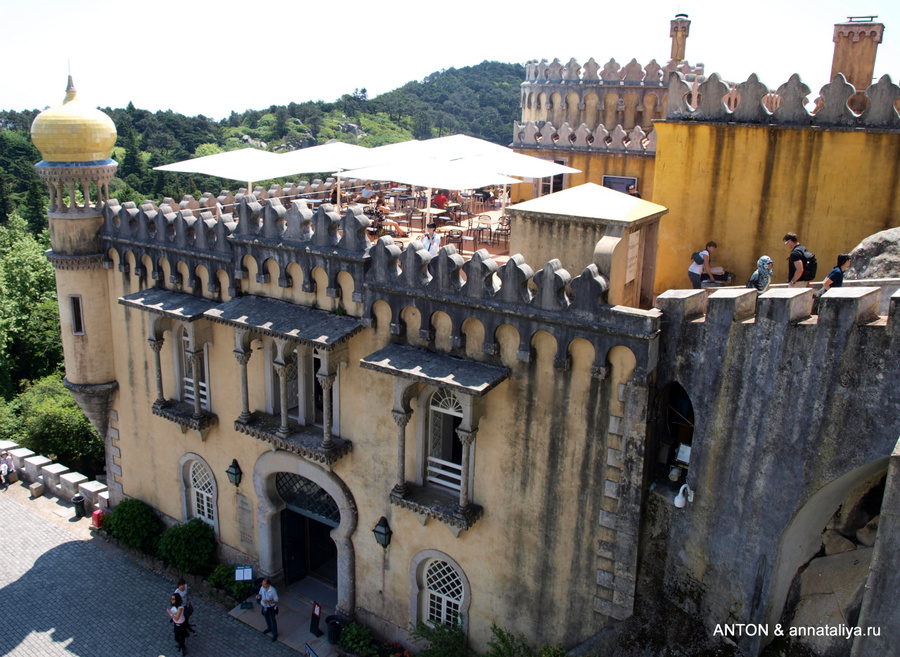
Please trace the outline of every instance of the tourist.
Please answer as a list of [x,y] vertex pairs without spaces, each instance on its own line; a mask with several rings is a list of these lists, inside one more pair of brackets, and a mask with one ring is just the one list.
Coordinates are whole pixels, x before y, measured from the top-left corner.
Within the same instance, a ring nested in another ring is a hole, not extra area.
[[628,194],[634,197],[638,198],[642,198],[640,194],[636,190],[636,188],[634,184],[630,184],[628,187]]
[[191,625],[190,620],[194,610],[188,594],[188,587],[184,579],[180,578],[177,583],[177,589],[173,592],[180,596],[184,607],[185,631],[192,636],[196,636],[198,634]]
[[426,235],[422,239],[422,243],[426,251],[428,251],[433,257],[437,257],[440,247],[441,235],[436,233],[436,222],[429,222],[427,225]]
[[262,614],[266,621],[267,627],[262,633],[271,633],[273,643],[277,640],[278,631],[276,618],[279,599],[276,589],[272,586],[269,579],[265,578],[257,596],[262,608]]
[[174,635],[179,651],[182,655],[187,655],[187,649],[185,643],[187,633],[185,625],[186,620],[184,613],[184,609],[181,597],[178,593],[173,593],[170,599],[170,606],[166,609],[173,623]]
[[791,250],[788,259],[788,283],[789,287],[806,287],[809,281],[815,277],[817,266],[817,262],[814,254],[800,244],[796,233],[789,232],[784,235],[784,245],[789,246]]
[[375,208],[376,225],[380,225],[382,228],[386,226],[393,230],[399,237],[407,237],[408,233],[395,221],[387,216],[393,210],[387,205],[383,194],[379,193],[374,202]]
[[444,209],[448,201],[448,197],[444,193],[442,190],[438,190],[436,195],[432,199],[432,206],[439,209]]
[[717,243],[713,241],[708,241],[705,248],[694,255],[693,260],[688,270],[688,276],[692,283],[694,289],[700,289],[703,281],[715,281],[710,266],[710,261],[712,256],[717,248]]
[[762,255],[757,262],[757,270],[751,276],[746,286],[748,288],[755,288],[760,295],[768,289],[773,271],[774,264],[771,258],[766,255]]
[[843,284],[844,273],[849,267],[851,263],[851,256],[848,254],[840,254],[837,259],[837,264],[823,281],[822,288],[825,292],[833,287],[841,287]]

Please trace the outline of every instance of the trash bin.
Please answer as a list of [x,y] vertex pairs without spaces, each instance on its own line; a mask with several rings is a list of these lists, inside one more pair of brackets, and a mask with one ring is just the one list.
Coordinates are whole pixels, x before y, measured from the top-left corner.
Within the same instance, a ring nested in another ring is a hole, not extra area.
[[102,527],[105,521],[106,517],[106,513],[100,509],[96,509],[92,514],[92,523],[93,527],[98,529]]
[[76,495],[72,497],[72,502],[75,508],[75,513],[77,518],[81,518],[85,517],[86,513],[85,508],[85,497],[81,495]]
[[327,626],[327,635],[328,643],[332,645],[338,644],[342,629],[342,620],[340,616],[336,615],[331,615],[326,617],[325,621]]

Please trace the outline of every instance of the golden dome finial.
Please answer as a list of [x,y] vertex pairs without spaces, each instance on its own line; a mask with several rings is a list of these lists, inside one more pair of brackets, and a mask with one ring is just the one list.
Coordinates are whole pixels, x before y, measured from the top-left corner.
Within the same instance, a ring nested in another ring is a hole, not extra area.
[[108,160],[117,136],[115,125],[109,116],[97,109],[88,105],[79,99],[71,75],[69,75],[65,99],[61,105],[44,111],[35,118],[31,130],[32,140],[46,162],[68,163],[103,162]]

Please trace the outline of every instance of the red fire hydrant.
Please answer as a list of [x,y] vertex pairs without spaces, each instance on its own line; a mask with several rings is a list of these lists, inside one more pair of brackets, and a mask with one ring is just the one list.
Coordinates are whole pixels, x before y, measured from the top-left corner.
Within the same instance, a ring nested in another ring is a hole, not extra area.
[[98,509],[92,512],[92,524],[94,528],[101,528],[104,523],[106,514],[102,509]]

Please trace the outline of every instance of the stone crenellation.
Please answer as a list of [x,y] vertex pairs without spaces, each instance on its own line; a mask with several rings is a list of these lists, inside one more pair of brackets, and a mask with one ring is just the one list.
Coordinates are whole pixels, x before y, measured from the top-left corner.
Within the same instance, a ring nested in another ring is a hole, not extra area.
[[549,122],[539,122],[529,121],[522,124],[514,121],[513,146],[527,148],[581,149],[594,152],[622,152],[655,154],[657,137],[655,130],[648,134],[641,127],[636,125],[628,132],[619,124],[609,131],[602,123],[592,131],[584,122],[573,130],[567,121],[559,129]]
[[848,102],[853,96],[861,96],[840,72],[827,84],[822,87],[815,109],[811,112],[806,106],[811,91],[796,73],[773,92],[753,74],[745,82],[735,84],[722,81],[718,74],[713,73],[703,82],[690,84],[679,72],[672,72],[668,87],[670,97],[667,107],[666,120],[684,120],[857,128],[862,127],[883,130],[900,130],[900,89],[887,74],[864,91],[865,109],[860,112],[852,111]]
[[547,84],[562,83],[578,83],[585,85],[595,84],[616,86],[631,85],[665,86],[670,72],[679,71],[689,79],[693,76],[703,76],[703,63],[692,66],[686,61],[670,60],[663,68],[653,59],[644,67],[634,58],[623,68],[614,58],[601,67],[592,57],[582,66],[573,57],[564,66],[557,57],[549,64],[546,59],[539,60],[531,60],[525,64],[526,74],[523,90],[531,88],[531,83]]
[[[540,330],[552,331],[559,341],[556,368],[567,369],[569,344],[576,338],[586,338],[596,349],[595,376],[605,376],[607,351],[617,344],[628,346],[638,359],[638,376],[652,370],[654,357],[646,345],[658,332],[658,312],[616,308],[607,304],[608,277],[592,263],[574,278],[554,259],[535,272],[518,253],[501,267],[482,249],[466,261],[448,244],[434,258],[415,240],[402,250],[389,236],[381,237],[373,246],[366,236],[369,219],[356,207],[347,208],[342,217],[327,203],[312,211],[303,200],[293,200],[288,208],[272,197],[260,203],[250,194],[236,202],[237,214],[215,216],[209,211],[190,210],[193,199],[188,198],[176,212],[170,204],[126,203],[120,207],[114,199],[104,206],[101,237],[106,251],[117,251],[120,272],[130,274],[128,252],[133,256],[134,274],[147,286],[152,279],[160,287],[221,299],[220,272],[228,279],[228,295],[234,298],[247,290],[242,282],[250,276],[245,256],[256,262],[256,283],[270,284],[268,261],[278,266],[278,287],[293,287],[290,264],[296,264],[302,273],[302,292],[317,292],[312,270],[319,268],[327,274],[327,297],[342,298],[339,273],[349,274],[353,282],[352,301],[362,304],[363,323],[374,325],[373,304],[382,299],[392,307],[391,332],[397,336],[405,332],[400,315],[405,307],[415,306],[423,317],[418,339],[433,341],[432,314],[441,309],[453,318],[451,347],[464,348],[463,321],[476,316],[485,327],[485,341],[480,351],[490,356],[499,354],[495,334],[500,325],[512,325],[522,337],[517,359],[530,361],[532,336]],[[202,290],[201,269],[206,269],[207,288]],[[192,280],[184,280],[184,270]]]

